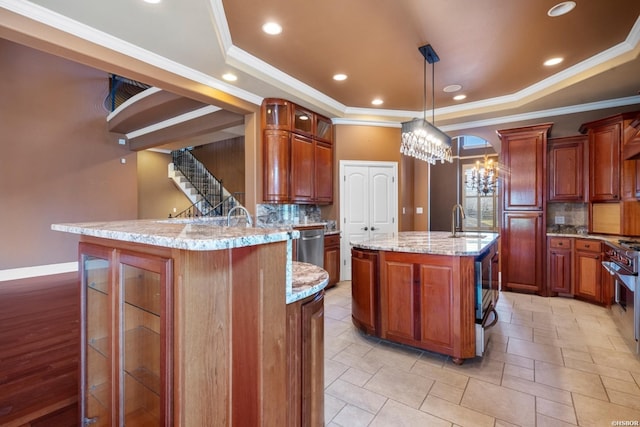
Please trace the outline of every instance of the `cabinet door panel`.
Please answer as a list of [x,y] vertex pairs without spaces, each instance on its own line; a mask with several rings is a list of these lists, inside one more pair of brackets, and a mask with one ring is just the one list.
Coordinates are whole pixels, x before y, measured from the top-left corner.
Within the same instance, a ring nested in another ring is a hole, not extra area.
[[576,279],[575,283],[576,291],[576,295],[594,302],[600,302],[602,298],[601,295],[601,257],[599,253],[576,251]]
[[382,292],[384,299],[381,303],[381,336],[384,338],[411,340],[416,340],[415,326],[419,324],[416,314],[417,305],[416,302],[418,291],[416,280],[417,280],[413,264],[400,262],[386,261],[385,266],[386,276],[381,281],[381,286],[386,287]]
[[263,144],[263,197],[264,201],[273,202],[284,202],[289,200],[289,172],[290,166],[289,162],[290,150],[290,133],[286,131],[270,130],[265,130]]
[[315,142],[315,171],[314,175],[315,199],[318,203],[333,203],[333,150],[331,146],[322,144]]
[[322,292],[312,301],[302,306],[302,418],[304,426],[315,427],[324,427],[324,318],[324,293]]
[[505,164],[506,174],[504,179],[507,181],[504,187],[504,210],[542,210],[545,187],[544,172],[544,161],[546,150],[545,135],[538,133],[513,136],[503,139],[503,160]]
[[352,266],[352,317],[357,326],[364,328],[366,332],[375,335],[379,334],[379,329],[376,323],[378,318],[377,309],[377,302],[379,297],[377,286],[378,277],[377,270],[378,257],[376,252],[364,252],[353,249],[351,262]]
[[549,201],[574,201],[579,202],[584,201],[584,183],[583,179],[585,168],[585,146],[586,136],[581,137],[561,138],[561,142],[553,142],[549,151],[548,167],[549,171]]
[[548,267],[549,275],[549,287],[552,292],[566,293],[567,294],[571,293],[571,250],[553,249],[549,252],[549,263]]
[[312,140],[295,134],[291,136],[291,200],[297,202],[309,202],[313,201],[314,195],[314,145]]
[[542,213],[530,212],[505,212],[501,237],[503,246],[502,254],[509,254],[503,257],[502,273],[506,288],[519,289],[542,293],[543,277],[543,258],[544,246],[543,242],[544,232],[543,217]]
[[453,346],[453,329],[454,321],[452,317],[452,310],[454,306],[453,295],[453,275],[452,268],[448,266],[436,266],[420,265],[421,289],[421,302],[420,306],[422,323],[421,337],[421,341],[452,348]]
[[620,196],[620,139],[621,125],[617,123],[598,127],[589,130],[589,145],[590,201],[602,201],[619,200]]

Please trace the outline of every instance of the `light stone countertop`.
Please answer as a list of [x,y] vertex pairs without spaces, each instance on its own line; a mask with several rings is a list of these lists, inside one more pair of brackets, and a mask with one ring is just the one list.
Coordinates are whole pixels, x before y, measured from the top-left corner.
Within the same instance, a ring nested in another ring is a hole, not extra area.
[[299,237],[299,231],[288,229],[277,229],[246,227],[231,227],[221,226],[219,219],[193,218],[189,219],[138,220],[57,224],[52,224],[52,230],[115,240],[138,243],[171,248],[198,251],[204,251],[226,249],[257,245],[294,239]]
[[287,296],[287,304],[300,300],[317,293],[324,289],[328,283],[329,276],[325,270],[315,265],[308,263],[293,261],[293,273],[292,294]]
[[475,256],[480,255],[499,238],[499,234],[490,232],[466,232],[458,233],[461,237],[452,238],[450,232],[438,231],[412,231],[408,232],[399,232],[396,237],[367,240],[365,241],[350,241],[351,245],[356,248],[383,251],[415,253],[454,256]]

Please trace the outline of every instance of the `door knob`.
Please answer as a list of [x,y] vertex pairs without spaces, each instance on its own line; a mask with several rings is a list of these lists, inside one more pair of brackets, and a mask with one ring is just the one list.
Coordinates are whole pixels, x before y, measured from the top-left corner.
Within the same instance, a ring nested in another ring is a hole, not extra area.
[[371,231],[374,231],[376,228],[375,227],[371,227]]
[[368,229],[368,227],[364,227],[363,230],[367,231]]

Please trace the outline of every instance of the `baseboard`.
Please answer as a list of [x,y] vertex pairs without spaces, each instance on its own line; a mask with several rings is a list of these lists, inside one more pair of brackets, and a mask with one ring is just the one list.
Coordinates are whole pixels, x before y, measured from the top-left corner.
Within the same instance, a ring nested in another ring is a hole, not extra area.
[[36,277],[74,272],[78,272],[78,261],[54,264],[27,267],[11,269],[0,270],[0,282],[7,281],[25,279]]

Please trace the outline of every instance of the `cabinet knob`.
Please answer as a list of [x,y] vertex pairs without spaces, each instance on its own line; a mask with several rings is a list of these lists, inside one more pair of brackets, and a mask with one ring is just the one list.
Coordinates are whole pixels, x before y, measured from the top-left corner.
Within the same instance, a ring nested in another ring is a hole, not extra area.
[[560,242],[559,241],[558,246],[563,246],[563,244],[564,243]]
[[588,248],[586,249],[590,248],[590,245],[589,244],[585,244],[585,248]]

